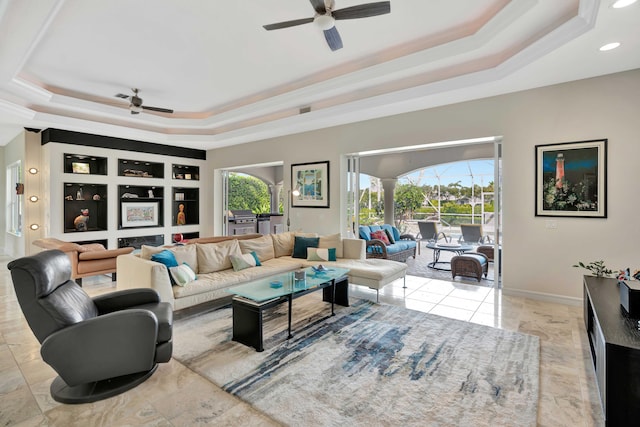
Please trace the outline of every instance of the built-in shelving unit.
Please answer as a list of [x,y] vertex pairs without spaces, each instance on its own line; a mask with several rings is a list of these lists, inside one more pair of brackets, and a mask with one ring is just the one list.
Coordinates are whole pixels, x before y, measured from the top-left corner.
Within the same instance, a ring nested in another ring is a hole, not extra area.
[[64,173],[67,173],[83,175],[107,175],[107,158],[95,156],[78,154],[64,153]]
[[107,185],[102,184],[64,183],[64,208],[63,227],[64,233],[69,233],[108,230],[107,193]]
[[173,187],[172,216],[172,225],[195,225],[199,223],[199,188],[177,187]]
[[[42,202],[48,206],[41,225],[45,235],[67,241],[87,241],[103,243],[108,249],[123,246],[159,245],[172,243],[174,234],[181,233],[186,240],[203,235],[213,235],[213,224],[200,224],[201,210],[210,203],[202,200],[198,182],[206,179],[206,152],[198,150],[55,129],[46,129],[41,132],[41,162],[50,166],[42,169]],[[79,231],[74,222],[84,209],[88,210],[86,231]],[[176,221],[180,203],[184,205],[185,225],[177,225]],[[179,203],[175,199],[175,192],[184,193],[184,200]]]
[[140,160],[122,159],[118,159],[118,175],[122,176],[138,178],[164,178],[164,164],[162,163],[144,161]]
[[182,180],[194,180],[196,181],[200,179],[200,170],[198,166],[191,165],[177,164],[172,164],[172,175],[173,179]]
[[164,188],[159,186],[118,185],[118,194],[120,202],[119,217],[118,225],[120,229],[127,228],[137,228],[156,227],[163,226],[164,220],[163,212],[164,202]]

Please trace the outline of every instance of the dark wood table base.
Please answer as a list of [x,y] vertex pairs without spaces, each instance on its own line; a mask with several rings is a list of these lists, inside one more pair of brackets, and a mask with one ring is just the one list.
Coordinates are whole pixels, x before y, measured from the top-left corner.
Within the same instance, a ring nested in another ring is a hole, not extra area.
[[254,348],[259,352],[264,351],[263,342],[263,312],[267,309],[274,307],[284,302],[288,302],[288,339],[293,337],[291,328],[292,318],[292,301],[297,298],[322,289],[323,293],[323,301],[327,302],[331,302],[331,314],[335,316],[334,309],[334,304],[349,307],[348,294],[348,276],[344,277],[332,280],[316,288],[305,290],[284,296],[261,304],[242,298],[235,298],[232,300],[233,322],[233,340]]

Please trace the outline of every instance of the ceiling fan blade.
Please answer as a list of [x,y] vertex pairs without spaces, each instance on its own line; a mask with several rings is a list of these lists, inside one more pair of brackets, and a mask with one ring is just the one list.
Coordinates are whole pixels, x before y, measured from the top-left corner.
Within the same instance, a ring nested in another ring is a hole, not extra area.
[[314,9],[318,14],[322,15],[326,13],[326,9],[325,2],[324,0],[309,0],[312,5]]
[[332,12],[332,16],[337,20],[362,18],[381,15],[390,13],[390,1],[382,1],[384,2],[369,3],[340,9]]
[[335,26],[330,29],[324,31],[325,38],[328,44],[332,51],[335,51],[342,48],[343,44],[339,33]]
[[303,18],[305,19],[300,19],[271,24],[265,25],[262,27],[269,31],[279,29],[291,27],[305,24],[313,22],[314,18]]
[[118,98],[129,99],[130,97],[130,95],[127,95],[120,93],[119,93],[114,96]]
[[165,113],[172,113],[175,111],[171,109],[147,106],[142,105],[142,109],[147,110],[160,112]]

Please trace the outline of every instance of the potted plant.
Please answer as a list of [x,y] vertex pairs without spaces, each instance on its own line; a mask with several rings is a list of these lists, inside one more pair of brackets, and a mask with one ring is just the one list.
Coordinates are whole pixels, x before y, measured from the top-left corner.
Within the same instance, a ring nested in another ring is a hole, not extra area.
[[579,263],[572,266],[574,267],[583,268],[589,271],[597,277],[609,277],[613,272],[612,270],[606,267],[603,260],[598,260],[600,261],[595,261],[585,264],[582,262],[577,262]]

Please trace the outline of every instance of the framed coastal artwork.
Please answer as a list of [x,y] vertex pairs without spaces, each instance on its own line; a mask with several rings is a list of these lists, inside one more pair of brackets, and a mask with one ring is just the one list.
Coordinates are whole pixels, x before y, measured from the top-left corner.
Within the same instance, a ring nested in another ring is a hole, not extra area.
[[291,207],[329,208],[329,161],[311,163],[291,164]]
[[607,139],[592,140],[543,145],[535,145],[536,169],[536,216],[607,218]]

